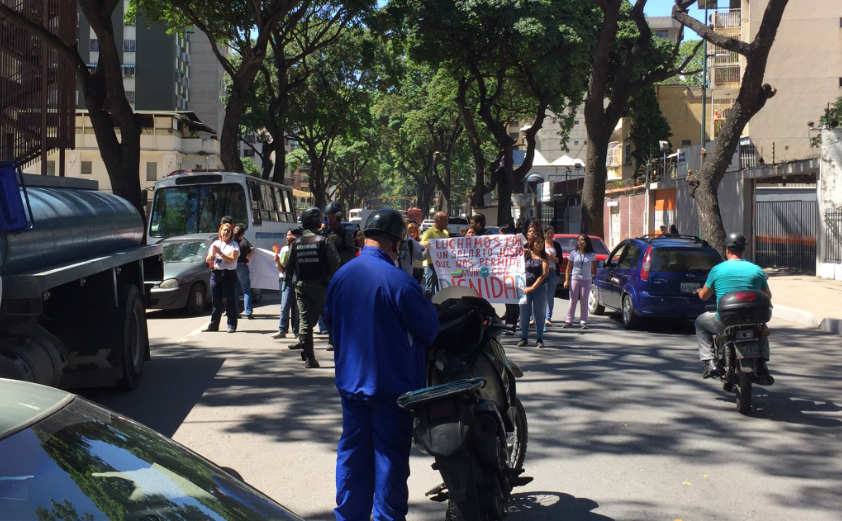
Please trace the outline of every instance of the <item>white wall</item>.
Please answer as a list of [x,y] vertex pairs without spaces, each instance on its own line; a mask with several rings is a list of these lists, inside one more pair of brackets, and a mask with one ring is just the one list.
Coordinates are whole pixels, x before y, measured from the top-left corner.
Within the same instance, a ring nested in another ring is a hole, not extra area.
[[825,243],[828,232],[828,227],[824,217],[827,211],[842,209],[842,129],[837,130],[826,130],[821,133],[822,140],[820,170],[819,179],[817,183],[817,192],[819,208],[819,235],[817,243],[817,273],[819,277],[838,280],[842,280],[842,263],[830,262],[823,262],[827,256],[824,250]]

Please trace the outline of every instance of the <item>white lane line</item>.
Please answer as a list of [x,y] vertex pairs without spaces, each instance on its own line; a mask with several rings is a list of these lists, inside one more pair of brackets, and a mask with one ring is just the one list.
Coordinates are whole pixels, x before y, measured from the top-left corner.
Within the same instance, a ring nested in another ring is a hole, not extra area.
[[184,343],[193,337],[200,333],[201,333],[204,328],[204,326],[198,328],[197,329],[178,341],[177,343]]

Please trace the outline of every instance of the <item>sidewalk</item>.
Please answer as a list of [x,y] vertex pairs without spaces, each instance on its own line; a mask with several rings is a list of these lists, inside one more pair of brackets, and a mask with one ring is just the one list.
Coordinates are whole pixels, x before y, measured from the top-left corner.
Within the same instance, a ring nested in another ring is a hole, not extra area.
[[819,328],[824,331],[842,335],[842,281],[834,281],[801,274],[793,274],[788,271],[771,268],[763,270],[768,274],[769,285],[772,292],[774,309],[773,316],[781,319]]

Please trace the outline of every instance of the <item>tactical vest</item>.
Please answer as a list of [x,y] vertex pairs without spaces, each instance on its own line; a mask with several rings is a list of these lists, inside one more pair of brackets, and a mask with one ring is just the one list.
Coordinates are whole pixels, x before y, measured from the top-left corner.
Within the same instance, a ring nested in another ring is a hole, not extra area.
[[292,244],[295,252],[295,275],[298,281],[309,281],[313,280],[326,281],[328,278],[327,245],[325,236],[317,235],[310,237],[300,237]]
[[327,230],[327,236],[334,234],[338,236],[340,240],[337,250],[340,256],[341,264],[344,264],[355,257],[356,253],[356,249],[351,232],[344,228],[341,227],[336,230]]

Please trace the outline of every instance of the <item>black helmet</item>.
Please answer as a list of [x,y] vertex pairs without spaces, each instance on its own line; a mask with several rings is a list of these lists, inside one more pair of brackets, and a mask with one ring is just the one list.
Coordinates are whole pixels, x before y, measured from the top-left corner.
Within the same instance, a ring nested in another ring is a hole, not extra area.
[[312,207],[305,210],[301,213],[301,219],[302,227],[306,230],[315,230],[319,229],[323,221],[323,215],[321,210],[317,207]]
[[363,233],[365,237],[383,234],[388,234],[394,239],[399,239],[403,241],[407,240],[407,228],[403,217],[399,211],[389,208],[375,210],[367,219],[363,229]]
[[740,251],[744,250],[747,246],[747,241],[746,237],[742,234],[738,233],[730,233],[726,240],[726,247],[731,250]]
[[338,201],[331,202],[325,207],[324,212],[325,216],[333,215],[338,214],[344,214],[344,207],[342,203]]

